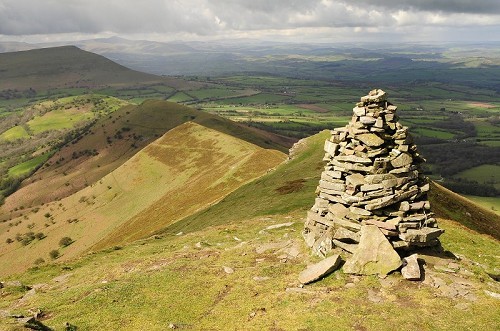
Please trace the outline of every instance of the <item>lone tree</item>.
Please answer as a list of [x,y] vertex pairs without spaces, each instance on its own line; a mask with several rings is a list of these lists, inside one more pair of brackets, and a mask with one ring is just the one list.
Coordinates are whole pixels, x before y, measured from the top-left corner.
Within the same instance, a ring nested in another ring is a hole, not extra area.
[[70,237],[64,237],[59,241],[59,245],[62,247],[66,247],[70,245],[74,242]]
[[57,250],[52,250],[51,252],[50,250],[49,256],[53,259],[57,259],[60,255],[59,251]]

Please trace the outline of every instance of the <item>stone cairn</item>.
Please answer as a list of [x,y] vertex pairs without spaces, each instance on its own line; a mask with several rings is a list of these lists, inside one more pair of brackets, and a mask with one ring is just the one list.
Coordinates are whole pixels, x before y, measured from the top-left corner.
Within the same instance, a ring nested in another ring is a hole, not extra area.
[[314,205],[308,213],[303,234],[307,243],[317,255],[324,256],[336,246],[346,251],[354,254],[363,235],[362,226],[377,227],[396,251],[401,252],[412,248],[431,246],[439,244],[438,238],[444,231],[438,228],[426,196],[430,186],[427,178],[421,174],[419,165],[425,161],[418,153],[407,127],[401,125],[395,112],[397,107],[388,102],[385,91],[373,90],[354,107],[352,120],[345,127],[334,129],[330,138],[326,140],[324,147],[326,152],[324,160],[327,164],[321,176]]

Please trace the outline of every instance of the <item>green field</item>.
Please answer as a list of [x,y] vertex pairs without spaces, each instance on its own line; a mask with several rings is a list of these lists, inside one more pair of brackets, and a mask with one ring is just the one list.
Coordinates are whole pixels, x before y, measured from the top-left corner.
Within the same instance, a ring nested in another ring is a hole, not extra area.
[[498,215],[500,215],[500,197],[483,197],[477,196],[465,195],[465,197],[466,197],[482,207],[486,209],[494,212]]
[[415,134],[442,139],[452,139],[455,135],[452,133],[444,131],[426,128],[423,128],[419,127],[421,128],[416,128],[411,130],[411,131],[417,133]]
[[3,140],[10,141],[19,139],[28,138],[29,136],[28,132],[26,131],[24,127],[20,126],[16,126],[4,132],[0,135],[0,139]]
[[90,113],[82,112],[75,110],[55,110],[42,116],[36,117],[27,123],[33,133],[34,134],[38,134],[46,131],[68,129],[73,128],[77,124],[81,122],[91,120],[94,116]]
[[13,167],[8,170],[8,175],[14,177],[19,177],[30,173],[35,169],[42,164],[50,157],[50,153],[46,153],[35,157],[27,161],[21,163]]
[[476,181],[480,183],[489,184],[494,186],[498,189],[500,189],[500,165],[483,164],[483,165],[466,170],[457,174],[456,177],[468,179]]
[[257,91],[229,88],[209,88],[205,89],[193,90],[186,92],[194,99],[200,100],[211,99],[220,99],[233,98],[238,96],[242,96],[254,94],[258,93]]
[[240,104],[244,105],[253,104],[273,104],[282,102],[290,97],[283,95],[265,93],[261,93],[252,96],[244,97],[239,97],[221,100],[215,102],[218,104],[223,104],[236,105]]
[[185,93],[183,92],[178,92],[172,96],[168,99],[168,101],[180,103],[193,100],[193,98]]

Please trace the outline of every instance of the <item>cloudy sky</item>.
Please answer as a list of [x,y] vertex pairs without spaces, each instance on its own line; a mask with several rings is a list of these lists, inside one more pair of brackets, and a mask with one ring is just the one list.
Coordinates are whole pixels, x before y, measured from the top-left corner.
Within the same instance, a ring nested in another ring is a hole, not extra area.
[[98,37],[120,36],[126,38],[164,41],[173,40],[202,40],[236,38],[254,38],[266,40],[331,42],[394,41],[500,41],[500,0],[141,0],[0,0],[0,40],[35,42],[86,39]]

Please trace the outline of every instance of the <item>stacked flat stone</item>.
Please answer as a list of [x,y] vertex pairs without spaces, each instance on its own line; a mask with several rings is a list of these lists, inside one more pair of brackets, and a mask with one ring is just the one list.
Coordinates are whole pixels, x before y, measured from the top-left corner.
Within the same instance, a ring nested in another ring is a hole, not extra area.
[[354,107],[352,120],[345,127],[333,129],[331,137],[325,142],[325,160],[327,164],[319,182],[315,204],[308,213],[304,231],[306,241],[316,254],[325,256],[327,252],[336,246],[353,253],[360,239],[360,230],[363,225],[375,225],[380,229],[396,250],[414,247],[431,246],[439,243],[437,238],[445,231],[438,228],[426,196],[430,186],[427,178],[421,174],[419,165],[426,161],[419,155],[407,128],[399,123],[396,113],[397,107],[388,102],[385,91],[373,90]]

